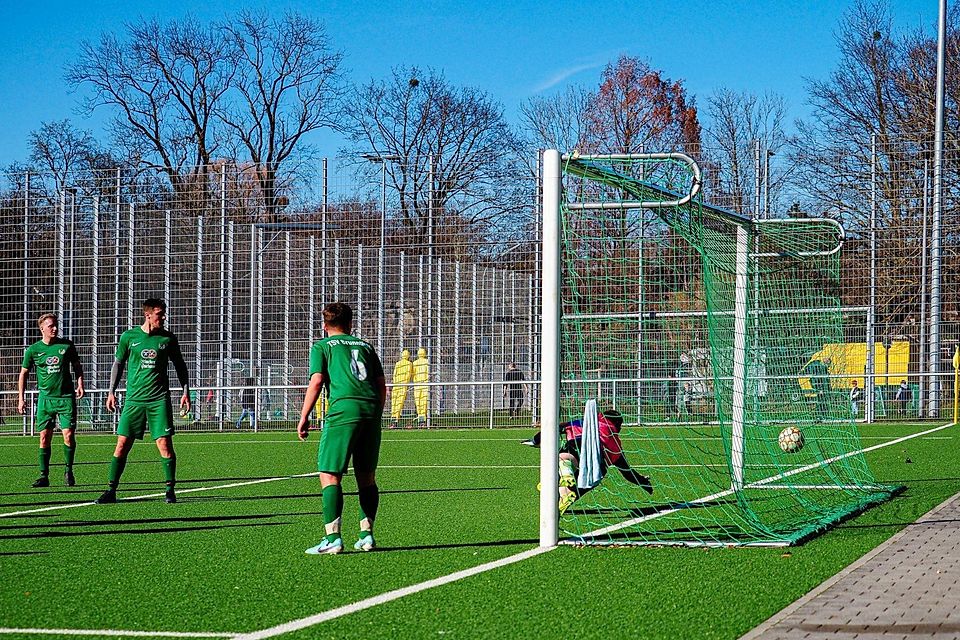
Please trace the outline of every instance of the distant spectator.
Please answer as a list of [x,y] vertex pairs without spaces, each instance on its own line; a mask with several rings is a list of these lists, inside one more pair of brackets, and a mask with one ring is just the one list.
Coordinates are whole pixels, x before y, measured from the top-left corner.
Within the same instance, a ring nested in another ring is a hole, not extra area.
[[511,362],[504,376],[505,384],[503,390],[503,397],[506,398],[509,394],[509,417],[519,417],[520,411],[523,404],[525,393],[524,377],[522,373],[518,368],[516,363]]
[[859,402],[863,396],[863,391],[858,385],[857,380],[853,380],[851,384],[851,390],[850,388],[849,398],[851,410],[851,414],[853,418],[857,418],[859,415]]
[[239,394],[239,403],[241,407],[241,413],[235,425],[239,429],[244,418],[249,417],[251,428],[256,429],[256,391],[255,387],[256,383],[253,377],[249,377],[244,380],[244,387]]
[[897,415],[901,417],[905,416],[907,413],[907,409],[911,396],[911,391],[906,380],[902,380],[896,392],[895,399]]

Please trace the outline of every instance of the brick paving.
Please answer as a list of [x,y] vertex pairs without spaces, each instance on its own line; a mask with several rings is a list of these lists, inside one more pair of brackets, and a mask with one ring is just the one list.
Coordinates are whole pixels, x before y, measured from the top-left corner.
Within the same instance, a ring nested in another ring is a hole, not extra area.
[[877,640],[933,638],[942,639],[960,639],[960,493],[929,512],[849,567],[819,586],[802,598],[743,636],[740,640]]

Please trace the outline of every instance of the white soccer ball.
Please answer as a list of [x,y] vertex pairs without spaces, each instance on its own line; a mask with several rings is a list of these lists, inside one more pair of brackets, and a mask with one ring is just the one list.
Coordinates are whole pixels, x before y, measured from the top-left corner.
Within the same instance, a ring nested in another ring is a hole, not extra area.
[[778,443],[781,449],[787,453],[795,453],[802,449],[804,445],[804,436],[798,427],[794,426],[790,426],[782,430],[778,437]]

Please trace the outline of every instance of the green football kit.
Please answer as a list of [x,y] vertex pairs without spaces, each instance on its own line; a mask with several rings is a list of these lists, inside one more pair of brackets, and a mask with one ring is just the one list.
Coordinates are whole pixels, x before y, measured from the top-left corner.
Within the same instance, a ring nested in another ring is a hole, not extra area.
[[116,361],[127,363],[126,395],[117,430],[118,435],[142,439],[148,427],[153,439],[173,435],[173,411],[171,403],[168,374],[168,366],[171,360],[175,363],[182,362],[182,356],[177,338],[171,332],[161,329],[149,335],[139,326],[122,333],[115,354]]
[[358,472],[374,472],[377,466],[381,437],[381,419],[382,409],[377,380],[384,375],[381,362],[372,346],[361,339],[348,335],[336,335],[316,341],[310,352],[310,377],[317,373],[322,374],[328,388],[329,408],[327,413],[318,451],[318,471],[342,475],[347,469],[348,462],[352,457],[354,470]]
[[52,428],[57,425],[63,430],[75,429],[77,420],[77,411],[75,389],[71,366],[79,359],[74,345],[70,340],[55,338],[48,346],[42,340],[35,342],[26,349],[21,367],[28,370],[36,370],[37,386],[39,393],[36,421],[38,429],[43,430]]

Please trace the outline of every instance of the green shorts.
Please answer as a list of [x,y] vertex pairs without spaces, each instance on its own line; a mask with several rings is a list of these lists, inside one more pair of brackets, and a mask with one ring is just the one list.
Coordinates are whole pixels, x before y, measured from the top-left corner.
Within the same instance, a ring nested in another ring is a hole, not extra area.
[[137,403],[127,402],[123,406],[116,434],[137,439],[143,439],[146,428],[148,427],[152,438],[156,439],[174,434],[173,419],[173,412],[170,397],[159,400],[145,403]]
[[74,397],[58,397],[52,398],[41,395],[38,400],[36,419],[37,429],[41,431],[53,428],[58,425],[62,431],[75,429],[77,422],[77,405]]
[[381,415],[377,407],[354,402],[340,401],[331,407],[325,420],[318,451],[318,470],[325,473],[342,474],[346,472],[349,461],[352,457],[354,471],[364,473],[376,471],[381,440]]

